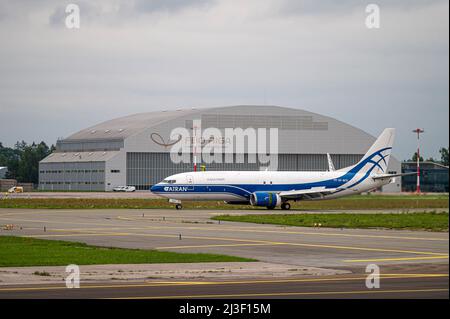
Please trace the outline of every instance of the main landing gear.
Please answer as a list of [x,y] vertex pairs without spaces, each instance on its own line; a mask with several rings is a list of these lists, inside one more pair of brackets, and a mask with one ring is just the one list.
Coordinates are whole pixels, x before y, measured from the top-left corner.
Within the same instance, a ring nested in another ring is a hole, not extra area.
[[281,209],[284,210],[288,210],[292,207],[291,206],[288,202],[285,202],[281,204]]
[[175,207],[177,210],[181,210],[182,208],[182,204],[176,204]]

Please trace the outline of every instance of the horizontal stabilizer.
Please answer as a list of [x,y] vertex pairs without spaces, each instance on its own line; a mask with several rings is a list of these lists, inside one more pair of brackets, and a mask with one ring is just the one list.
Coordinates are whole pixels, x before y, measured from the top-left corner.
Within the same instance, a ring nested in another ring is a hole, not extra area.
[[392,178],[397,177],[404,176],[415,175],[418,173],[414,172],[412,172],[410,173],[392,174],[385,174],[372,176],[372,179],[375,180],[379,180]]

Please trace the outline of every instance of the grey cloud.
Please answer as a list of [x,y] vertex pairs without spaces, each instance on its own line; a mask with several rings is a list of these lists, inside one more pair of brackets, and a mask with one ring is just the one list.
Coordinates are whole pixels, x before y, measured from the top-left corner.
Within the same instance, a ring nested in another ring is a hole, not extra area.
[[195,7],[193,8],[203,7],[217,3],[216,0],[135,0],[135,9],[139,12],[147,13],[151,12],[158,12],[162,11],[171,12],[179,11],[185,9]]
[[[171,13],[180,12],[189,8],[204,8],[215,4],[217,0],[137,0],[133,2],[125,0],[120,0],[113,3],[116,5],[115,10],[110,10],[106,12],[103,10],[114,2],[88,1],[82,0],[74,1],[75,4],[79,5],[81,17],[84,23],[96,22],[105,23],[115,23],[120,21],[122,23],[135,18],[139,15],[163,12]],[[65,12],[65,5],[57,4],[53,4],[54,8],[49,17],[49,24],[55,27],[64,26],[64,22],[67,15]]]
[[346,14],[350,13],[357,8],[365,8],[369,3],[377,4],[381,9],[386,8],[403,8],[405,9],[420,6],[428,6],[434,3],[446,3],[448,0],[410,0],[406,1],[402,0],[341,0],[338,1],[334,0],[280,0],[277,4],[278,10],[279,13],[291,15],[302,14],[308,15],[309,14],[328,14],[333,13],[342,14]]
[[49,21],[50,25],[55,26],[62,26],[64,25],[64,21],[66,16],[65,9],[63,6],[58,6],[51,15],[50,14]]
[[53,0],[44,0],[40,1],[26,0],[21,0],[17,1],[13,0],[3,0],[0,4],[0,16],[4,19],[8,18],[9,19],[15,19],[23,17],[27,15],[31,12],[44,8],[50,8],[59,4],[60,2]]
[[[425,7],[424,1],[411,0],[414,6],[411,10],[399,10],[400,1],[379,1],[387,17],[381,30],[369,31],[364,26],[364,18],[351,13],[357,6],[367,4],[361,1],[343,0],[339,6],[327,1],[239,0],[150,2],[74,0],[81,8],[81,29],[73,32],[55,26],[64,22],[66,4],[59,1],[0,1],[1,12],[9,25],[0,27],[0,141],[11,146],[17,139],[40,140],[53,144],[58,136],[65,136],[97,122],[132,113],[166,109],[264,103],[302,108],[338,118],[376,135],[386,126],[397,127],[399,132],[396,151],[400,159],[410,157],[415,141],[410,129],[422,125],[427,131],[424,137],[424,156],[437,156],[438,147],[448,144],[448,2],[434,2]],[[286,11],[311,12],[300,19],[287,19],[274,9],[284,3]],[[31,16],[29,25],[20,20]]]

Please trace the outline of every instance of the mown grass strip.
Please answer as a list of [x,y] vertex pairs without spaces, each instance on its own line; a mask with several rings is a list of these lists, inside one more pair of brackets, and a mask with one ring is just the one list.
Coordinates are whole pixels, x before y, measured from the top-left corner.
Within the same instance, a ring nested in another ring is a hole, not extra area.
[[328,214],[297,214],[243,215],[237,216],[223,215],[212,217],[216,220],[265,224],[271,224],[291,226],[314,227],[349,228],[381,228],[394,229],[417,230],[444,231],[448,231],[449,220],[449,216],[448,212],[432,213],[411,213],[389,214],[352,214],[348,213]]
[[129,249],[93,246],[77,242],[59,241],[39,239],[25,237],[7,236],[0,236],[0,267],[45,266],[60,266],[72,264],[82,265],[105,264],[126,264],[159,263],[187,263],[210,262],[247,262],[256,260],[244,258],[224,255],[199,253],[182,253],[168,252],[153,250]]
[[[449,208],[449,197],[444,195],[422,196],[407,195],[397,196],[369,195],[362,195],[360,196],[352,196],[334,200],[320,201],[304,201],[292,203],[292,209],[299,210],[337,210],[344,209],[353,210],[376,209],[423,209]],[[103,198],[5,198],[0,200],[0,208],[19,208],[42,209],[157,209],[172,208],[175,206],[164,199],[115,198],[117,199]],[[255,207],[248,205],[230,205],[226,204],[222,201],[207,201],[203,202],[183,202],[184,209],[245,209],[249,210],[266,209],[262,207]]]

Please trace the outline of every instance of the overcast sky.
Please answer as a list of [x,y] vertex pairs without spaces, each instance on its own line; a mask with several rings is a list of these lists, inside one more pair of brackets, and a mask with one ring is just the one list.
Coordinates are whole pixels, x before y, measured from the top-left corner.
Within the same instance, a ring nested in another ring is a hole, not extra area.
[[[0,0],[0,141],[11,147],[16,140],[55,142],[58,137],[64,137],[98,122],[133,113],[179,108],[206,107],[245,104],[267,104],[299,108],[334,117],[378,136],[384,127],[397,127],[397,137],[394,153],[400,160],[408,158],[416,149],[416,141],[411,129],[423,126],[423,155],[439,158],[438,149],[449,144],[449,32],[448,1],[412,0],[361,1],[357,0],[160,0],[71,1],[79,5],[81,12],[81,29],[65,28],[65,1]],[[381,10],[381,29],[368,29],[365,24],[367,3],[377,3]]]

